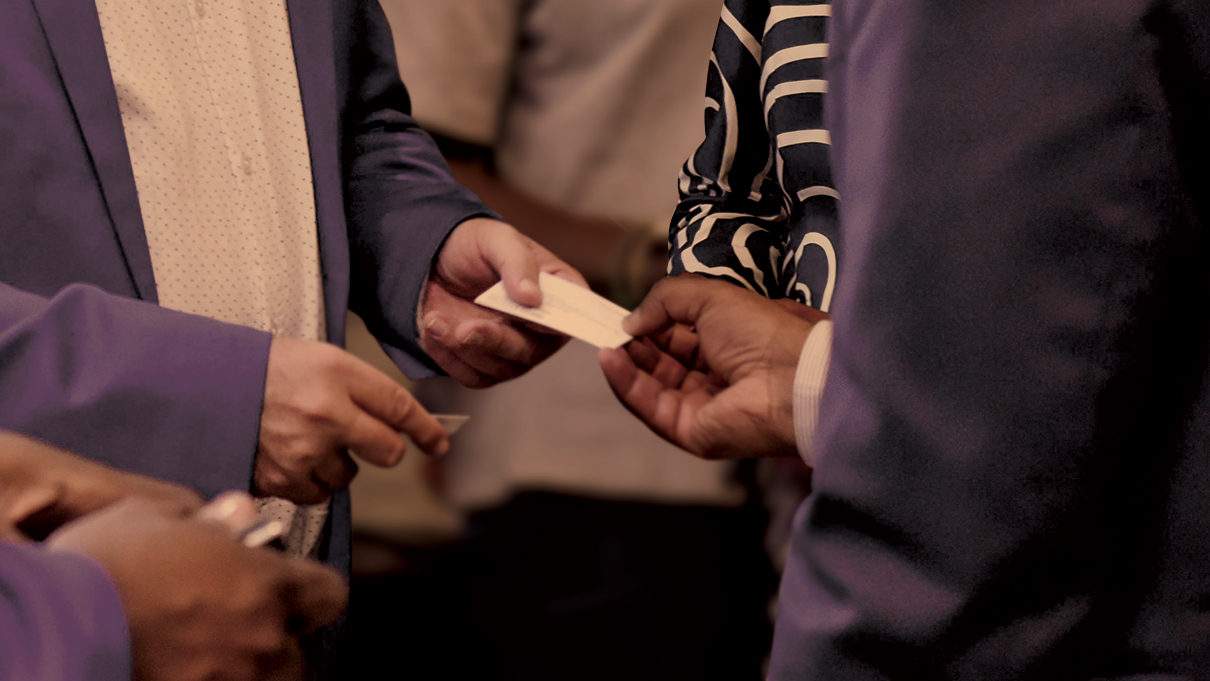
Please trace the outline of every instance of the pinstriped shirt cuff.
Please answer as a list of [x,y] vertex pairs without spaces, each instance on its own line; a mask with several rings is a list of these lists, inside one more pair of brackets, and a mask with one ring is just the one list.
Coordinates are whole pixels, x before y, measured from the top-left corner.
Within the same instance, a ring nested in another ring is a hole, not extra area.
[[813,327],[804,343],[796,370],[793,394],[793,416],[797,446],[800,457],[809,465],[813,464],[813,441],[818,422],[820,405],[829,366],[832,345],[833,325],[830,320],[823,320]]

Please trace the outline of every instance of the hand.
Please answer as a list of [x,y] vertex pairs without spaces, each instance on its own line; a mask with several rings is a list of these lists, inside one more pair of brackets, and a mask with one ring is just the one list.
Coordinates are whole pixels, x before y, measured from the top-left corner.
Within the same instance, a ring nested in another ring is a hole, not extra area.
[[43,539],[61,525],[128,497],[139,497],[150,501],[170,513],[182,513],[198,509],[203,502],[197,494],[185,487],[109,467],[36,440],[13,433],[0,432],[0,526],[6,526],[7,539],[14,540]]
[[[51,550],[76,552],[89,556],[104,569],[120,595],[130,630],[134,678],[144,681],[196,681],[215,679],[235,681],[304,679],[305,667],[297,636],[336,619],[347,603],[347,586],[335,571],[313,562],[287,558],[270,550],[245,548],[234,539],[231,522],[213,522],[171,513],[143,500],[127,500],[62,527],[46,542]],[[250,497],[243,496],[245,511],[221,516],[256,514]]]
[[793,384],[800,352],[813,324],[775,302],[730,284],[686,274],[659,282],[637,310],[624,320],[624,328],[637,338],[622,349],[600,351],[599,358],[608,382],[625,406],[659,435],[695,455],[708,459],[797,455],[793,421]]
[[473,303],[475,297],[501,279],[511,299],[530,307],[541,304],[541,292],[537,281],[539,270],[588,286],[578,272],[536,243],[503,222],[484,218],[466,220],[451,232],[433,267],[424,293],[421,320],[421,346],[450,375],[469,387],[485,387],[522,374],[561,348],[569,340],[560,334],[538,329]]
[[407,433],[422,449],[438,455],[448,450],[448,437],[438,422],[398,383],[364,361],[333,345],[289,338],[274,338],[270,347],[256,463],[253,478],[256,493],[283,497],[298,503],[317,503],[329,498],[333,489],[348,486],[358,468],[343,448],[355,449],[359,457],[378,466],[395,466],[404,456],[405,444],[398,432]]

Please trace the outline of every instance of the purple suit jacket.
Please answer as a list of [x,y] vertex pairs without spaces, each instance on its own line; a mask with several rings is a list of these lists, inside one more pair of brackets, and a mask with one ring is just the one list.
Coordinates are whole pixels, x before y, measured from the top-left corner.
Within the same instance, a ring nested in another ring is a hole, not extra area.
[[[266,333],[158,308],[155,283],[119,109],[92,0],[14,0],[0,4],[0,249],[0,425],[116,466],[186,484],[206,495],[249,486],[257,442],[269,339]],[[390,31],[374,0],[287,0],[312,163],[329,341],[343,343],[346,308],[361,315],[395,361],[414,378],[437,371],[418,345],[414,312],[427,270],[451,228],[470,217],[492,213],[455,181],[434,145],[407,114],[410,102],[397,74]],[[347,571],[349,514],[347,493],[335,498],[327,560]]]
[[34,545],[17,546],[0,542],[0,679],[51,681],[129,681],[131,674],[130,643],[120,597],[102,570],[86,557],[68,552],[49,553]]
[[1210,276],[1210,5],[1202,0],[1000,0],[993,2],[834,0],[828,98],[844,246],[834,310],[835,345],[819,423],[814,492],[798,522],[785,575],[769,678],[776,681],[966,679],[1163,680],[1210,679]]

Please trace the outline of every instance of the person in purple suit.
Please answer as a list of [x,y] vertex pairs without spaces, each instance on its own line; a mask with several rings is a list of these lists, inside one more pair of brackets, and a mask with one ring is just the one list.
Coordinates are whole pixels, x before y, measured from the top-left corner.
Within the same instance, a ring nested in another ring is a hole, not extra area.
[[257,508],[245,492],[226,493],[207,506],[189,489],[105,466],[22,436],[0,431],[0,635],[0,680],[95,681],[223,679],[302,679],[305,670],[298,635],[336,618],[346,603],[347,588],[337,571],[313,562],[241,546],[237,538],[256,521]]
[[399,430],[430,451],[446,449],[445,432],[401,387],[342,350],[346,310],[359,314],[395,361],[414,379],[445,372],[470,385],[483,386],[518,375],[554,352],[566,339],[512,323],[471,300],[499,279],[518,302],[537,305],[539,269],[583,283],[579,274],[507,225],[455,181],[435,146],[408,115],[409,98],[397,75],[389,29],[377,2],[210,0],[19,0],[0,7],[0,215],[0,425],[109,464],[187,485],[207,497],[231,488],[256,492],[263,514],[286,522],[288,551],[322,559],[348,572],[349,502],[345,487],[357,469],[346,449],[377,465],[392,465],[404,452]]
[[[976,2],[835,0],[832,5],[826,105],[843,247],[831,316],[835,340],[815,428],[813,494],[797,515],[791,555],[782,580],[770,680],[1008,679],[1204,680],[1210,663],[1210,380],[1210,329],[1205,316],[1210,210],[1210,6],[1201,2],[1018,1]],[[772,302],[721,282],[678,277],[659,285],[626,326],[648,339],[600,356],[614,389],[648,424],[691,451],[714,456],[792,454],[798,446],[795,424],[811,407],[794,386],[815,327]]]

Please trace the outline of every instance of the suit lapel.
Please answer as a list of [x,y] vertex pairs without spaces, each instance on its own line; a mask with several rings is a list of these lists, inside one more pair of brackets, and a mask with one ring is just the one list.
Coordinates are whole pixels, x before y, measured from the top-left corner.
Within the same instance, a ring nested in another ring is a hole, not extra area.
[[103,37],[94,4],[89,0],[32,0],[38,14],[91,159],[106,205],[139,297],[152,302],[157,301],[152,264],[143,225],[136,187],[115,90],[106,55]]
[[345,224],[337,85],[334,37],[335,19],[331,0],[286,0],[311,160],[321,262],[323,273],[327,328],[330,341],[342,343],[348,296],[349,267],[348,238]]

